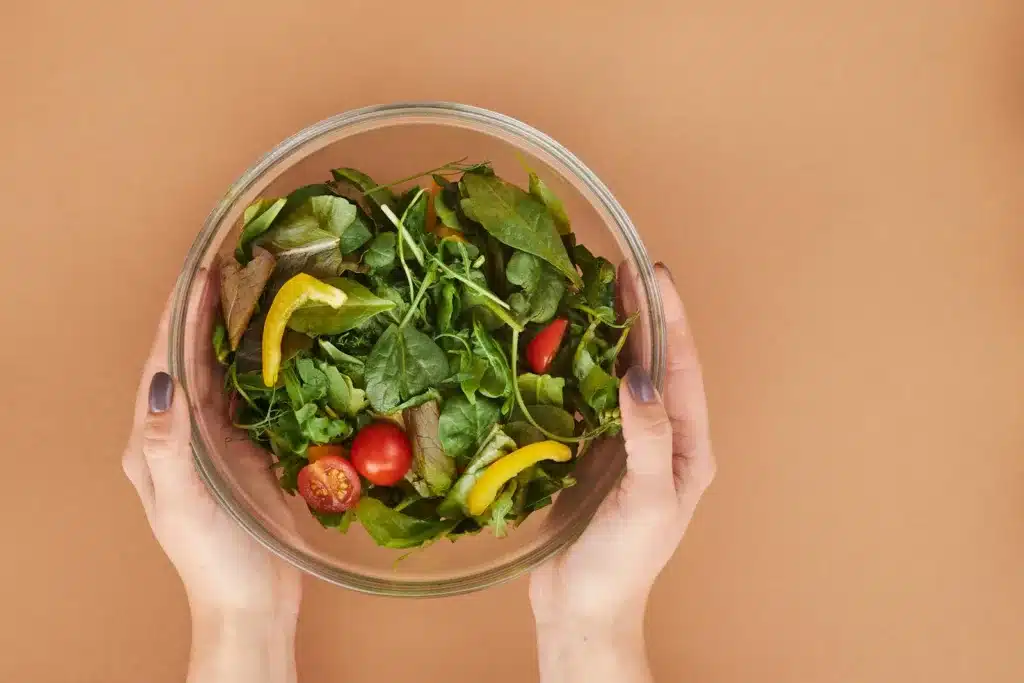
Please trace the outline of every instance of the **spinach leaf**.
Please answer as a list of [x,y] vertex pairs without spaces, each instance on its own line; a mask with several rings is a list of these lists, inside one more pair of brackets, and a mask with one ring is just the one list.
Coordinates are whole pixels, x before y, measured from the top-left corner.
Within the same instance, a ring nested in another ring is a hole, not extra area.
[[539,443],[549,438],[528,421],[518,419],[508,423],[503,426],[503,430],[513,439],[519,448],[535,443]]
[[460,203],[467,216],[481,224],[486,231],[501,242],[513,248],[538,256],[552,265],[576,286],[581,286],[582,282],[566,251],[551,214],[543,203],[520,189],[493,176],[466,173],[460,183],[464,197]]
[[430,496],[442,496],[451,488],[455,475],[455,461],[447,454],[442,446],[443,442],[439,437],[439,410],[437,401],[433,400],[405,410],[403,416],[413,453],[412,471],[427,484]]
[[275,267],[275,258],[266,250],[257,247],[253,250],[254,256],[244,268],[231,256],[220,259],[220,293],[222,312],[231,349],[236,350],[249,324],[261,295]]
[[402,412],[408,409],[414,408],[429,402],[441,400],[441,395],[435,388],[430,388],[419,394],[413,396],[401,403],[393,409],[392,413]]
[[[554,434],[564,437],[573,437],[576,424],[572,415],[561,407],[542,404],[526,405],[527,411],[542,428]],[[513,421],[525,421],[525,416],[518,409],[514,409],[512,415]]]
[[562,407],[564,403],[564,395],[565,379],[560,377],[553,377],[547,374],[541,375],[530,373],[525,373],[518,376],[518,385],[525,402],[529,404],[545,404]]
[[348,297],[342,307],[334,308],[321,304],[308,304],[294,311],[288,321],[288,328],[311,336],[336,335],[358,327],[374,316],[395,308],[395,302],[377,297],[365,287],[355,281],[344,278],[326,278],[325,282],[343,291]]
[[467,457],[489,433],[500,417],[500,405],[493,401],[482,399],[471,402],[463,396],[455,396],[445,401],[439,417],[438,432],[441,444],[446,452],[453,458],[460,459]]
[[371,272],[389,272],[394,265],[396,257],[396,232],[380,232],[373,240],[363,255],[363,262],[370,268]]
[[512,393],[512,379],[508,361],[501,347],[486,330],[480,322],[478,318],[474,317],[472,343],[473,353],[487,362],[488,367],[480,381],[479,391],[486,396],[493,398],[510,397]]
[[374,410],[381,413],[388,413],[394,410],[402,401],[422,392],[431,386],[442,382],[449,374],[448,362],[444,353],[431,338],[412,327],[400,327],[393,324],[388,327],[374,346],[365,364],[366,390]]
[[492,432],[480,447],[463,472],[438,508],[438,514],[443,517],[462,518],[468,514],[467,505],[467,499],[470,491],[486,467],[517,448],[516,443],[504,433],[501,429],[493,428]]
[[354,508],[341,513],[323,513],[318,511],[311,507],[307,506],[310,512],[320,523],[325,528],[332,529],[336,529],[343,534],[347,532],[355,515]]
[[570,220],[561,201],[539,177],[535,172],[529,171],[529,193],[538,199],[547,207],[553,218],[560,234],[566,235],[571,233],[571,227]]
[[565,292],[565,281],[552,267],[534,255],[523,252],[516,252],[509,261],[506,270],[506,276],[509,282],[522,288],[522,293],[515,293],[510,296],[509,303],[516,312],[522,322],[545,323],[554,317]]
[[370,497],[363,497],[354,509],[359,522],[378,545],[390,548],[413,548],[422,546],[443,536],[455,526],[454,521],[438,520],[422,520],[393,510],[380,501]]
[[312,404],[326,396],[328,383],[327,376],[317,367],[311,358],[297,358],[293,364],[286,365],[281,372],[284,380],[285,388],[292,406],[297,409],[308,404]]
[[236,251],[236,258],[240,264],[247,264],[252,256],[251,243],[268,230],[286,204],[286,199],[266,199],[260,198],[246,208],[243,218],[243,226]]
[[478,357],[466,350],[460,350],[454,353],[458,361],[457,369],[460,376],[460,387],[468,401],[473,404],[476,400],[476,393],[480,388],[482,381],[490,366],[486,359]]
[[318,367],[325,376],[327,381],[326,397],[328,405],[340,416],[346,416],[353,417],[366,407],[367,403],[365,392],[355,387],[351,378],[341,373],[336,367],[325,362],[319,362]]

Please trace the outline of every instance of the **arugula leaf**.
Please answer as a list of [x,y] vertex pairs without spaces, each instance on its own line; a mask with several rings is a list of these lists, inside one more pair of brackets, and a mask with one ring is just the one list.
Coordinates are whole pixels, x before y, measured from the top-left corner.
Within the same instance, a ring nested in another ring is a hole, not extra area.
[[510,397],[512,393],[512,377],[508,362],[503,350],[483,326],[477,317],[474,317],[473,327],[472,346],[474,354],[486,361],[488,367],[480,381],[479,391],[484,395],[493,398]]
[[525,373],[518,376],[518,385],[525,402],[529,404],[545,404],[562,407],[564,403],[563,395],[565,384],[565,379],[560,377],[553,377],[547,374],[541,375],[530,373]]
[[460,387],[468,401],[472,404],[476,401],[476,393],[480,388],[482,381],[490,366],[487,360],[476,356],[467,350],[459,350],[455,354],[459,361],[458,368]]
[[464,175],[460,183],[464,197],[460,203],[467,216],[481,224],[484,229],[499,241],[513,248],[535,255],[548,262],[578,287],[583,284],[566,251],[551,214],[543,203],[520,189],[494,176],[469,173]]
[[388,413],[394,410],[402,401],[422,392],[431,386],[442,382],[449,374],[448,362],[444,353],[431,338],[412,327],[403,327],[393,324],[388,327],[374,346],[365,364],[366,390],[374,410],[381,413]]
[[438,290],[437,313],[437,328],[442,332],[451,332],[454,328],[453,322],[458,314],[457,306],[460,301],[458,297],[458,289],[451,281],[445,281]]
[[594,359],[589,347],[593,341],[599,321],[595,319],[589,327],[580,342],[574,355],[573,364],[573,373],[579,383],[580,392],[584,400],[591,408],[599,413],[616,406],[618,398],[618,380],[606,372]]
[[278,460],[274,463],[273,467],[279,471],[278,480],[280,487],[287,493],[294,495],[297,490],[297,480],[298,474],[308,463],[308,459],[297,455],[289,454],[284,457],[278,456]]
[[437,400],[432,400],[416,407],[404,410],[403,416],[413,453],[412,471],[427,484],[430,496],[442,496],[451,488],[455,475],[455,462],[442,446],[443,442],[439,437],[439,410]]
[[[300,422],[301,433],[314,443],[324,444],[344,439],[351,435],[352,429],[344,420],[320,416],[308,418]],[[305,406],[308,408],[316,406]]]
[[222,313],[231,350],[236,350],[249,324],[261,295],[275,267],[276,260],[267,250],[257,247],[253,251],[254,257],[244,268],[234,259],[229,256],[222,258],[220,262],[220,294]]
[[463,396],[455,396],[446,400],[441,411],[438,424],[438,435],[445,452],[455,459],[466,458],[489,433],[500,417],[500,405],[493,401],[482,399],[471,402]]
[[434,207],[437,218],[443,226],[461,232],[466,232],[459,217],[459,195],[457,185],[448,181],[444,178],[435,175],[434,180],[440,188],[434,197]]
[[360,523],[375,542],[380,546],[399,549],[420,547],[443,536],[455,526],[454,520],[422,520],[391,509],[377,499],[370,497],[363,497],[354,509]]
[[396,232],[380,232],[373,240],[363,255],[363,262],[370,268],[371,272],[388,272],[393,268],[396,257]]
[[334,344],[327,340],[320,338],[318,342],[326,357],[336,366],[352,379],[355,384],[362,385],[364,369],[364,362],[360,359],[346,353],[337,348]]
[[386,227],[391,224],[381,210],[381,206],[388,206],[394,211],[397,206],[397,199],[392,191],[386,187],[379,187],[375,181],[364,173],[353,168],[340,168],[331,170],[336,186],[347,185],[358,191],[366,209],[379,229]]
[[342,307],[334,308],[321,304],[308,304],[294,311],[288,321],[288,328],[312,336],[337,335],[360,326],[374,316],[395,308],[394,302],[376,296],[364,286],[352,280],[344,278],[325,278],[325,282],[343,291],[348,297]]
[[399,199],[399,205],[402,225],[414,239],[421,239],[426,232],[426,222],[429,193],[423,192],[417,187],[413,187]]
[[499,428],[493,428],[491,433],[480,447],[463,472],[438,508],[438,514],[443,517],[460,519],[468,514],[467,505],[467,499],[470,491],[486,467],[505,455],[516,449],[516,443]]
[[244,266],[252,258],[252,242],[267,231],[286,204],[286,199],[266,199],[260,198],[248,206],[245,210],[243,218],[243,228],[241,232],[235,254],[238,262]]
[[506,536],[507,532],[507,522],[506,518],[512,513],[515,495],[518,489],[518,479],[513,479],[504,488],[489,507],[485,515],[489,517],[489,524],[492,528],[496,538],[502,538]]
[[509,303],[519,316],[521,321],[543,323],[552,319],[555,315],[565,291],[565,281],[552,267],[534,255],[519,251],[515,253],[509,261],[506,270],[506,276],[509,282],[522,288],[523,292],[511,294]]
[[560,234],[566,235],[571,233],[571,227],[570,220],[561,201],[536,173],[531,170],[529,174],[529,193],[538,199],[547,207],[553,218]]
[[351,378],[341,373],[336,367],[325,362],[320,362],[318,366],[321,372],[325,375],[327,382],[326,398],[329,406],[340,416],[346,416],[353,417],[366,407],[367,401],[364,391],[355,387]]
[[228,358],[231,351],[228,344],[226,328],[223,323],[218,321],[214,328],[212,339],[212,343],[215,357],[218,363],[222,365],[228,365]]
[[615,296],[615,282],[616,276],[615,267],[607,260],[602,257],[595,257],[584,245],[575,245],[573,249],[573,257],[582,274],[583,286],[579,296],[589,308],[599,313],[599,317],[611,323],[615,322],[614,300]]

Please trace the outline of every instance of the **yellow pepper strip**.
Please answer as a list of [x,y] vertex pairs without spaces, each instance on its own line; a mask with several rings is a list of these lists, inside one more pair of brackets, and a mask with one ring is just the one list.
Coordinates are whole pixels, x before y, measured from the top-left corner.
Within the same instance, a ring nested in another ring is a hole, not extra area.
[[510,480],[525,469],[543,460],[553,460],[562,463],[571,459],[572,453],[568,446],[562,443],[550,440],[528,445],[500,458],[485,469],[471,489],[467,499],[467,506],[471,515],[476,516],[483,514],[497,496],[502,487]]
[[320,303],[337,309],[345,303],[347,296],[344,292],[304,273],[300,273],[291,278],[283,285],[274,298],[265,321],[262,342],[262,375],[265,386],[271,387],[276,384],[282,357],[281,346],[287,323],[293,312],[307,303]]

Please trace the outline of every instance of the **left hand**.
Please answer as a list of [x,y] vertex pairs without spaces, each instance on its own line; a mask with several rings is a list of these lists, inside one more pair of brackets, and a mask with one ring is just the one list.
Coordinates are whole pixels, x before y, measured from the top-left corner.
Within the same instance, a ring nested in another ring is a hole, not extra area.
[[[265,549],[231,518],[212,497],[193,465],[190,443],[191,425],[188,398],[167,372],[167,345],[170,305],[168,301],[139,385],[134,416],[134,427],[123,456],[123,469],[137,491],[154,535],[182,579],[194,614],[246,614],[287,626],[295,624],[301,595],[299,571]],[[287,524],[291,518],[281,492],[266,461],[253,454],[251,462],[240,463],[254,480],[251,488],[262,506]]]

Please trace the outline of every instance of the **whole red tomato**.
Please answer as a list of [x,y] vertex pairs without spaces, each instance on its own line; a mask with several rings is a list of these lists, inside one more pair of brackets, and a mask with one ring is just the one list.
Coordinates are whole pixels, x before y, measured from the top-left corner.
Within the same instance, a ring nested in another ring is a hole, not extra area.
[[412,452],[409,440],[404,431],[395,424],[388,422],[374,422],[360,430],[352,443],[351,452],[352,463],[361,475],[374,484],[381,486],[392,486],[402,480],[412,465]]
[[544,374],[550,366],[560,346],[568,326],[568,319],[559,318],[554,320],[542,329],[529,343],[526,349],[526,356],[530,366],[536,374]]
[[310,507],[322,513],[342,513],[357,503],[361,494],[361,483],[358,475],[352,465],[346,459],[333,455],[326,455],[319,458],[302,468],[299,473],[297,479],[299,493]]

